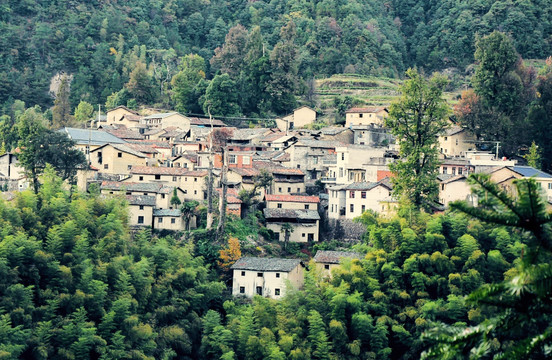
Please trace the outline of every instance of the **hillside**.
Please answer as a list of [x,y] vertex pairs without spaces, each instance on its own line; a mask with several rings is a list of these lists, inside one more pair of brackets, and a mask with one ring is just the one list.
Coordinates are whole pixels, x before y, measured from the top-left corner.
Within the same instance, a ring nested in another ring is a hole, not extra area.
[[[407,67],[415,65],[425,68],[426,72],[448,68],[463,68],[472,63],[476,35],[482,36],[497,29],[510,34],[521,57],[543,59],[551,53],[552,20],[552,2],[541,0],[520,2],[480,0],[458,2],[425,0],[380,2],[372,0],[340,1],[251,1],[142,0],[89,2],[81,0],[68,2],[25,0],[8,0],[0,4],[0,44],[4,50],[0,55],[0,103],[5,114],[15,98],[22,100],[28,105],[52,106],[54,97],[49,93],[51,77],[61,72],[73,75],[70,100],[73,108],[82,100],[92,104],[105,103],[108,96],[121,90],[129,82],[131,73],[138,63],[147,65],[150,89],[149,100],[176,107],[170,82],[183,55],[194,53],[204,58],[206,79],[211,79],[220,68],[210,62],[217,48],[224,44],[228,31],[240,23],[249,34],[258,26],[263,56],[271,57],[273,64],[278,58],[273,51],[280,44],[288,43],[294,51],[290,66],[284,74],[298,76],[299,81],[342,73],[399,78]],[[372,102],[384,102],[389,94],[384,85],[373,86],[370,96]],[[277,107],[267,109],[246,109],[245,113],[286,112]],[[282,29],[293,22],[294,32],[289,40]],[[363,88],[372,86],[363,83],[350,86]],[[301,86],[297,86],[296,92],[301,94]]]

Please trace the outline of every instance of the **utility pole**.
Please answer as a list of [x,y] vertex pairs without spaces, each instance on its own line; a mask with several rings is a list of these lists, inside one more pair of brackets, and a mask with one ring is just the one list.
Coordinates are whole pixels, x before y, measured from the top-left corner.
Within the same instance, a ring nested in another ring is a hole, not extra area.
[[219,222],[217,230],[217,240],[220,240],[223,236],[225,227],[226,217],[227,201],[226,197],[227,193],[227,183],[226,178],[228,167],[228,159],[227,161],[228,151],[226,144],[222,149],[223,153],[222,160],[223,161],[221,175],[221,183],[222,187],[221,192],[221,196],[219,202]]
[[208,106],[208,111],[211,129],[210,135],[209,146],[209,165],[208,176],[207,193],[208,207],[207,214],[206,229],[211,229],[214,220],[213,207],[213,173],[213,152],[212,148],[213,142],[213,127],[212,116],[210,112],[210,106]]

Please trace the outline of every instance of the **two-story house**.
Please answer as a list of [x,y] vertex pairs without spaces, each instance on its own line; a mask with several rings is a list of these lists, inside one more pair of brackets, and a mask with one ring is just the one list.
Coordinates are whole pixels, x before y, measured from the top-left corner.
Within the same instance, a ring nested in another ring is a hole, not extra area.
[[281,228],[285,223],[289,223],[293,229],[289,234],[289,242],[315,242],[319,241],[319,223],[320,217],[318,213],[318,207],[320,200],[318,196],[286,195],[277,195],[265,194],[266,207],[264,210],[267,228],[273,231],[279,241],[284,241],[286,236],[285,229]]
[[288,286],[297,289],[302,289],[304,282],[303,263],[298,259],[265,258],[249,257],[243,257],[234,263],[231,268],[233,272],[233,276],[232,295],[250,297],[257,295],[278,299],[284,296]]
[[101,172],[111,174],[129,174],[133,166],[147,166],[148,155],[135,150],[125,144],[106,144],[101,146],[100,146],[90,152],[90,164],[100,170]]
[[361,215],[367,210],[371,210],[378,213],[387,214],[392,213],[398,205],[396,201],[392,196],[392,187],[388,178],[378,182],[357,182],[345,185],[330,187],[329,194],[328,217],[331,219],[353,219]]
[[346,111],[346,122],[345,127],[350,127],[356,125],[368,125],[372,124],[377,125],[383,127],[385,119],[388,115],[388,110],[384,107],[366,107],[362,108],[354,107]]

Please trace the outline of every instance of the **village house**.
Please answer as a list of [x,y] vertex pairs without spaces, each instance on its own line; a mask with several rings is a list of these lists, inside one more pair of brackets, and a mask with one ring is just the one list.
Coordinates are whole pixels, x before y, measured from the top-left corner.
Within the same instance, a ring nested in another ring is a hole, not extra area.
[[358,145],[379,146],[386,146],[395,144],[395,139],[388,129],[379,127],[379,126],[372,124],[367,125],[357,125],[351,126],[351,130],[353,133],[353,143]]
[[155,196],[137,195],[127,195],[126,198],[128,202],[129,206],[129,226],[152,227],[153,221],[153,211],[156,203]]
[[440,153],[447,157],[464,157],[467,151],[471,151],[475,150],[476,137],[467,130],[457,125],[453,125],[442,134],[438,138]]
[[107,111],[105,125],[123,125],[127,127],[127,128],[131,128],[138,124],[140,118],[139,114],[135,111],[128,108],[122,105],[121,105]]
[[378,126],[383,127],[385,118],[388,116],[388,112],[387,108],[383,107],[366,107],[364,108],[354,107],[346,111],[346,120],[345,127],[349,128],[356,125],[368,125],[373,124]]
[[297,137],[293,134],[287,135],[283,132],[276,132],[274,133],[270,133],[264,136],[259,140],[260,144],[268,150],[276,151],[280,151],[284,149],[293,143],[297,141]]
[[292,111],[294,112],[281,118],[276,118],[276,125],[280,131],[284,132],[298,128],[302,128],[314,123],[317,115],[315,110],[307,106],[302,106]]
[[439,169],[439,174],[448,175],[468,175],[475,172],[475,166],[471,165],[469,159],[465,158],[445,158],[440,160]]
[[305,176],[304,172],[299,169],[287,168],[281,167],[283,168],[268,168],[267,171],[271,173],[273,177],[273,182],[270,191],[271,194],[300,194],[305,192]]
[[319,140],[324,141],[333,141],[345,144],[352,144],[354,141],[354,133],[350,128],[333,126],[335,127],[325,127],[321,129],[319,133]]
[[265,196],[266,208],[273,209],[286,209],[309,210],[318,210],[318,205],[320,201],[319,196],[292,195],[277,195],[267,194]]
[[182,217],[182,212],[178,209],[153,209],[153,228],[156,230],[160,230],[181,231],[185,230],[185,223]]
[[340,264],[345,260],[359,259],[363,259],[365,257],[361,254],[356,252],[344,251],[328,251],[318,250],[316,254],[313,259],[316,265],[317,269],[323,277],[331,277],[331,273],[333,269],[340,267]]
[[226,177],[228,186],[232,188],[240,189],[244,189],[249,191],[253,189],[255,181],[255,177],[261,173],[259,171],[253,168],[229,168],[228,172]]
[[361,145],[349,145],[345,146],[336,147],[335,162],[328,165],[326,173],[328,175],[322,179],[324,183],[331,185],[338,185],[349,184],[355,182],[376,182],[378,171],[384,171],[388,170],[388,164],[394,161],[394,159],[385,148],[379,148]]
[[19,166],[18,160],[16,155],[12,153],[6,153],[0,156],[0,186],[4,186],[7,185],[7,189],[11,191],[17,190],[20,191],[25,190],[29,185],[25,175],[24,170],[21,166]]
[[180,187],[172,187],[164,185],[161,183],[150,183],[128,182],[107,181],[102,181],[100,188],[101,194],[115,194],[122,193],[126,195],[141,195],[154,196],[156,200],[155,207],[157,209],[170,209],[174,207],[170,202],[175,188],[177,189],[177,195],[180,201],[184,202],[186,198],[186,195]]
[[343,144],[335,141],[322,141],[306,139],[301,139],[284,150],[290,155],[289,167],[300,169],[304,171],[307,176],[306,178],[315,180],[321,178],[326,172],[327,167],[323,163],[322,159],[327,157],[329,155],[334,155],[336,147],[343,146]]
[[93,150],[106,144],[124,144],[126,141],[104,131],[98,130],[71,128],[65,127],[57,131],[65,133],[69,138],[75,142],[75,148],[81,150],[88,158],[89,151]]
[[552,175],[549,174],[529,166],[506,166],[493,169],[488,172],[492,181],[498,184],[503,189],[515,195],[515,191],[514,180],[524,178],[533,178],[540,186],[547,201],[552,201]]
[[120,126],[116,127],[107,126],[100,128],[104,131],[117,137],[126,141],[131,140],[143,140],[144,136],[138,132],[139,131],[129,129],[124,126]]
[[197,155],[190,153],[183,153],[168,161],[170,167],[180,168],[184,168],[190,170],[194,170],[196,166],[198,160]]
[[[229,151],[227,154],[228,168],[252,168],[253,161],[253,157],[255,153],[254,151]],[[218,167],[220,166],[215,166]]]
[[[261,143],[261,139],[268,134],[274,132],[270,129],[264,128],[251,128],[253,129],[245,128],[238,129],[233,129],[232,134],[228,140],[228,146],[236,145],[245,146],[249,146],[255,149],[255,150],[262,150]],[[260,147],[257,149],[256,146]]]
[[[319,242],[319,226],[320,216],[317,210],[295,209],[290,209],[267,207],[263,211],[266,222],[266,227],[274,232],[275,240],[282,241],[286,241],[286,236],[289,236],[289,241],[301,243],[310,242]],[[291,230],[287,230],[282,226],[285,224],[291,224]]]
[[89,158],[91,166],[98,168],[102,173],[117,174],[129,174],[133,166],[146,166],[148,157],[142,153],[134,150],[124,144],[105,144],[91,151]]
[[[226,209],[226,213],[229,215],[233,215],[241,219],[242,209],[242,202],[239,198],[238,194],[238,190],[233,188],[227,188],[226,200],[227,204]],[[219,202],[222,197],[222,188],[217,188],[216,190],[218,194]]]
[[158,113],[143,117],[141,121],[151,129],[165,129],[171,127],[175,127],[187,133],[190,129],[190,119],[187,117],[177,112],[172,112],[168,113]]
[[282,298],[286,294],[286,289],[290,286],[294,289],[302,289],[304,282],[303,264],[297,259],[243,257],[234,263],[231,268],[233,272],[233,276],[232,295],[239,296],[252,297],[256,295],[278,299]]
[[328,218],[333,219],[347,219],[351,220],[361,215],[367,210],[371,210],[377,213],[381,213],[388,214],[393,212],[397,205],[396,201],[392,197],[392,187],[388,178],[378,182],[357,182],[345,185],[329,187],[329,203]]
[[474,204],[475,199],[475,195],[472,195],[471,190],[471,186],[468,184],[466,175],[459,174],[461,175],[438,175],[439,185],[439,202],[447,208],[452,201],[463,200],[468,201],[468,203]]

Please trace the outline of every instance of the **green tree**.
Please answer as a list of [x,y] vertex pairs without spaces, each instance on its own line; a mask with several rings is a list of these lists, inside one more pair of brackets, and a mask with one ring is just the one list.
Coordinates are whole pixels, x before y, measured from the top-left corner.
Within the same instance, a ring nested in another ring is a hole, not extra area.
[[91,118],[94,111],[94,106],[89,103],[85,101],[81,101],[75,110],[74,115],[75,120],[80,123],[83,123],[87,121]]
[[69,99],[70,95],[70,91],[71,77],[65,75],[61,76],[59,88],[56,94],[56,96],[52,110],[52,127],[57,128],[63,127],[68,125],[72,121],[71,110],[71,105]]
[[180,206],[181,202],[180,198],[178,196],[177,188],[175,188],[174,187],[172,196],[170,200],[170,204],[176,207]]
[[229,116],[236,116],[240,114],[240,109],[238,105],[238,94],[235,90],[236,84],[229,76],[228,74],[223,74],[221,75],[216,75],[210,83],[206,90],[202,107],[205,113],[209,113],[216,117],[216,116],[220,116],[224,117]]
[[201,80],[205,79],[205,61],[201,56],[194,54],[190,54],[183,57],[180,65],[179,66],[179,71],[172,79],[171,84],[174,92],[175,106],[176,110],[184,113],[192,111],[197,107],[199,98],[203,93],[196,94],[196,90]]
[[392,179],[394,186],[394,193],[411,201],[416,208],[427,208],[438,199],[438,184],[436,180],[438,173],[438,160],[437,137],[444,130],[447,125],[448,106],[442,96],[442,92],[448,81],[443,77],[435,74],[431,79],[426,80],[414,69],[409,69],[406,73],[407,79],[401,87],[401,96],[390,108],[389,115],[386,119],[386,124],[399,141],[401,160],[391,164],[390,168],[396,176]]
[[527,162],[529,166],[539,169],[541,168],[541,158],[539,149],[535,142],[533,141],[530,147],[528,152],[524,157]]
[[147,104],[155,99],[154,87],[153,86],[152,77],[145,64],[139,61],[138,61],[129,76],[129,81],[125,86],[128,90],[131,96],[140,104]]
[[486,311],[488,315],[481,323],[473,326],[439,324],[425,334],[425,338],[437,342],[421,357],[427,359],[456,358],[468,354],[473,358],[514,359],[536,359],[549,357],[552,343],[552,306],[549,300],[552,293],[552,231],[551,227],[552,215],[547,211],[545,199],[541,195],[540,187],[534,179],[524,179],[515,181],[516,195],[511,195],[489,180],[488,176],[478,174],[469,178],[487,198],[483,197],[479,207],[472,207],[465,203],[458,202],[453,204],[454,208],[476,218],[494,225],[512,227],[523,232],[524,251],[513,273],[505,281],[485,285],[470,294],[467,299],[467,303]]

